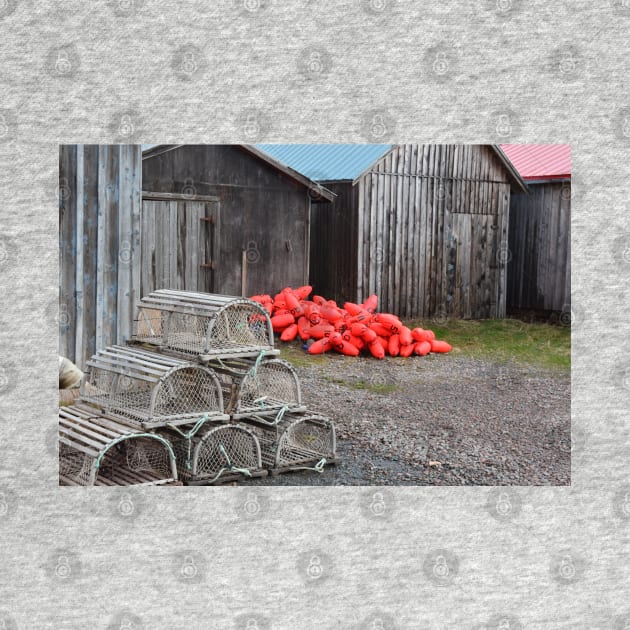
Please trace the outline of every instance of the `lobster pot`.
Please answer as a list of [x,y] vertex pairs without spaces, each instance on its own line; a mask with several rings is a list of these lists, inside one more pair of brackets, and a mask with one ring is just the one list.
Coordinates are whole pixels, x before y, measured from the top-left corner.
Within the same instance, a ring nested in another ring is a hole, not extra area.
[[139,433],[111,418],[95,414],[95,409],[79,404],[62,408],[59,412],[59,471],[60,485],[101,486],[156,485],[177,481],[177,474],[174,452],[166,439],[154,434]]
[[214,372],[208,367],[179,359],[128,347],[112,346],[100,351],[87,362],[87,369],[81,388],[81,400],[97,406],[109,415],[134,426],[150,428],[171,424],[184,424],[197,420],[205,414],[218,421],[229,419],[223,412],[223,400],[220,384]]
[[246,421],[259,440],[263,466],[271,471],[272,475],[297,469],[312,468],[320,471],[325,464],[337,464],[335,427],[330,419],[321,415],[309,413],[303,414],[286,413],[277,421],[263,421],[258,417],[251,417]]
[[274,344],[273,332],[268,312],[259,304],[247,299],[229,296],[170,290],[158,290],[142,298],[138,305],[132,340],[137,343],[151,344],[166,353],[189,357],[196,357],[204,361],[217,356],[254,356],[261,352],[272,352]]
[[194,433],[194,429],[187,433],[181,430],[161,430],[160,434],[171,442],[177,461],[178,473],[181,479],[188,483],[207,484],[220,483],[252,477],[259,477],[267,474],[262,466],[260,444],[250,428],[239,424],[230,424],[213,427],[206,431]]
[[231,415],[232,419],[243,418],[255,413],[265,416],[273,416],[280,410],[303,411],[300,386],[296,371],[289,362],[277,358],[266,358],[256,361],[249,359],[238,359],[229,361],[212,361],[208,363],[217,374],[221,383],[224,402],[224,412]]

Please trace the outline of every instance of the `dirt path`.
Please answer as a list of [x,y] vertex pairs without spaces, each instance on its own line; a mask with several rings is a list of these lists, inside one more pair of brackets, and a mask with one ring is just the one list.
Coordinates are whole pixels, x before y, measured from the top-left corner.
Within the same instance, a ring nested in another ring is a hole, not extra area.
[[548,372],[520,365],[500,365],[485,360],[448,356],[431,355],[425,358],[376,360],[369,358],[348,359],[341,356],[326,357],[326,363],[296,368],[302,383],[303,399],[310,409],[329,415],[336,422],[339,454],[343,459],[341,466],[329,467],[321,474],[306,472],[247,482],[255,485],[568,485],[570,481],[570,374],[565,372]]

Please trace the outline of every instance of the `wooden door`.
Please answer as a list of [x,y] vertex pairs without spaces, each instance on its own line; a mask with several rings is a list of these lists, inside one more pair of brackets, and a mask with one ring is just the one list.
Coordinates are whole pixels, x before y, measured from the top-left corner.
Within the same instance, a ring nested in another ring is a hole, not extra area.
[[198,195],[183,195],[143,192],[141,227],[141,294],[145,295],[157,289],[170,289],[208,292],[213,293],[218,285],[218,260],[219,206],[218,198]]

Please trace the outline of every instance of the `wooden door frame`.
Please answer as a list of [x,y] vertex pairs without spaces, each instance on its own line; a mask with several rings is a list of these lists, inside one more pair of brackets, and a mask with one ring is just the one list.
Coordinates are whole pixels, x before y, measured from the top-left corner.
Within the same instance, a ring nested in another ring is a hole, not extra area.
[[[143,201],[150,201],[207,202],[216,203],[216,216],[213,223],[212,248],[213,262],[219,264],[220,252],[220,210],[221,208],[220,197],[215,195],[206,195],[179,193],[142,191],[140,207],[142,213]],[[218,292],[219,279],[218,270],[214,268],[210,271],[213,273],[212,288],[212,292]],[[140,235],[140,259],[142,260],[143,245],[142,240],[142,222],[141,220]]]

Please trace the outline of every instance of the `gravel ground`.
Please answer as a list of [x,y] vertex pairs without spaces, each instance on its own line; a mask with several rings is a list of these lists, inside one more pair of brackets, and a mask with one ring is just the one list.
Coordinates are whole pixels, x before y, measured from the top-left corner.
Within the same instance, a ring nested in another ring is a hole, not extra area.
[[548,371],[516,364],[502,365],[484,360],[460,357],[453,354],[398,359],[347,358],[331,355],[326,357],[326,363],[296,368],[302,384],[303,399],[310,409],[328,415],[336,423],[338,452],[343,461],[338,466],[328,466],[323,473],[300,472],[244,482],[251,485],[570,485],[571,424],[570,419],[570,373]]

